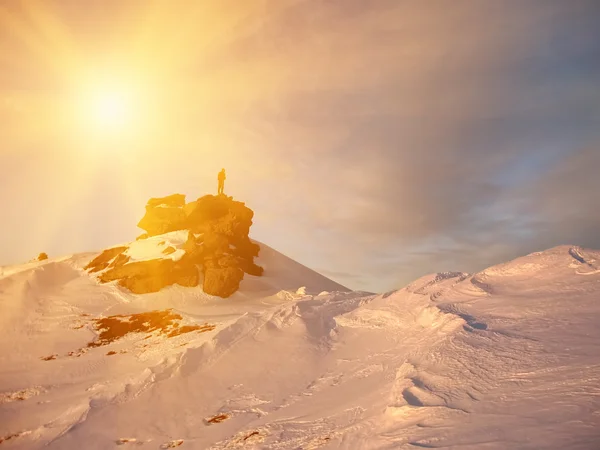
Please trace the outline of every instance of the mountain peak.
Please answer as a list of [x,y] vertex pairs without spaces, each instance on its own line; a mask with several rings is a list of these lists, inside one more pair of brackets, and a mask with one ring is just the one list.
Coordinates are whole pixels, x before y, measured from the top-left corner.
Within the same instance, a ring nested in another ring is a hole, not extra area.
[[558,276],[562,273],[576,268],[576,273],[584,274],[600,270],[600,252],[593,250],[571,245],[561,245],[543,251],[535,252],[519,257],[507,262],[489,267],[478,274],[479,276],[498,277],[527,277],[534,276],[543,277]]
[[107,249],[92,260],[85,268],[95,274],[102,283],[116,281],[121,286],[137,294],[155,292],[174,284],[191,287],[202,285],[204,292],[222,297],[228,297],[237,291],[245,274],[261,277],[263,269],[254,263],[254,258],[259,254],[260,246],[250,240],[249,233],[254,212],[243,203],[224,195],[206,195],[186,204],[183,194],[175,194],[160,198],[151,198],[146,205],[146,213],[137,225],[146,231],[133,243]]

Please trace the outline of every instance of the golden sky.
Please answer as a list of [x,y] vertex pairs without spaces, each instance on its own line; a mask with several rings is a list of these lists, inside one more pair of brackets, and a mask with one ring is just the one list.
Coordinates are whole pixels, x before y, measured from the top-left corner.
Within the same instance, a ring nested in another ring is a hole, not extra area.
[[256,210],[254,237],[351,287],[378,290],[395,287],[425,273],[446,270],[472,271],[530,251],[561,244],[599,245],[597,207],[600,129],[600,44],[598,2],[582,0],[456,0],[372,0],[141,1],[13,0],[0,3],[0,196],[5,215],[0,236],[0,264],[22,262],[42,251],[55,255],[99,249],[133,238],[147,198],[181,192],[191,200],[216,189],[216,174],[222,166],[228,169],[227,191]]

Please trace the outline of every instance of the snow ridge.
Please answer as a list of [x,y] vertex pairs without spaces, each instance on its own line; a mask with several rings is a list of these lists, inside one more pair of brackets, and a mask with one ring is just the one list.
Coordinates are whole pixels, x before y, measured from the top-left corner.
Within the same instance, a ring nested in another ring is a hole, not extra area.
[[[18,449],[110,449],[117,445],[153,448],[229,449],[392,448],[593,448],[600,438],[600,331],[597,326],[600,310],[599,252],[569,245],[526,256],[473,274],[450,272],[427,275],[403,288],[383,294],[350,292],[269,249],[264,256],[265,277],[244,280],[243,288],[227,301],[207,295],[194,288],[174,287],[146,296],[127,293],[112,285],[100,285],[82,269],[89,257],[75,256],[8,270],[0,281],[0,324],[3,330],[0,358],[0,441]],[[98,341],[97,319],[113,316],[126,317],[169,308],[180,320],[165,333],[140,331],[105,340],[102,346],[88,345]]]

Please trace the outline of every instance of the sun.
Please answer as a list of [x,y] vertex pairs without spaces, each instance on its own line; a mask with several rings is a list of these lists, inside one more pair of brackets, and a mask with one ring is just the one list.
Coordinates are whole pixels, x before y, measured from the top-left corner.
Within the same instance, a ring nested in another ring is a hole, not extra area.
[[140,134],[143,123],[144,111],[143,97],[139,87],[140,83],[130,78],[114,76],[99,76],[82,77],[81,81],[74,86],[73,93],[75,100],[75,107],[74,111],[77,127],[83,134],[85,138],[96,140],[117,139],[129,138]]
[[89,113],[92,124],[100,130],[107,131],[116,131],[130,125],[133,113],[132,109],[131,96],[121,90],[113,90],[109,89],[100,89],[96,92],[93,92],[89,99]]

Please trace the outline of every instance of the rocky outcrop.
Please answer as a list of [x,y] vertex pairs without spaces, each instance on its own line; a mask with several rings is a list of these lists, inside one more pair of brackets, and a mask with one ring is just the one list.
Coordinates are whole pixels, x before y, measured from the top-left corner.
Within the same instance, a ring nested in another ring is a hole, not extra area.
[[[167,286],[175,284],[192,287],[198,285],[200,281],[200,274],[197,266],[184,257],[178,260],[162,257],[139,261],[131,261],[131,257],[126,253],[131,247],[115,247],[104,251],[84,268],[92,273],[98,273],[98,280],[103,283],[117,281],[120,286],[124,287],[137,294],[156,292]],[[173,246],[168,246],[161,252],[163,256],[171,255],[177,251]]]
[[222,195],[218,196],[209,195],[200,198],[187,207],[189,212],[188,218],[189,228],[192,232],[201,233],[203,246],[202,263],[204,275],[204,291],[210,294],[227,297],[236,291],[245,273],[257,276],[262,275],[263,269],[252,262],[260,250],[258,245],[251,242],[248,236],[254,212],[243,203]]
[[38,261],[48,260],[48,256],[45,252],[41,252],[36,259]]
[[147,231],[146,236],[153,236],[186,228],[186,215],[183,209],[185,202],[185,196],[182,194],[174,194],[170,196],[161,198],[151,198],[146,205],[146,212],[144,216],[138,224],[138,227]]
[[209,263],[205,270],[204,276],[203,291],[209,294],[219,296],[224,298],[228,297],[234,293],[239,289],[239,285],[243,278],[244,274],[241,269],[233,265],[229,266],[225,264],[213,266]]
[[173,194],[165,197],[155,198],[150,198],[147,203],[147,206],[154,207],[158,206],[175,207],[181,207],[185,205],[185,194]]
[[[120,247],[116,247],[105,250],[88,264],[85,269],[90,271],[92,273],[101,271],[107,268],[112,264],[114,268],[116,260],[127,248],[125,245]],[[120,264],[122,266],[124,258],[121,258]]]
[[147,231],[128,246],[117,247],[106,250],[89,263],[86,269],[97,275],[100,282],[114,281],[135,293],[155,292],[169,285],[198,286],[201,282],[206,293],[222,297],[228,297],[238,290],[245,273],[256,276],[262,275],[263,269],[253,262],[261,248],[250,240],[249,233],[254,212],[242,202],[236,201],[231,197],[207,195],[186,204],[184,195],[175,194],[167,197],[150,199],[146,206],[146,214],[137,226]]

